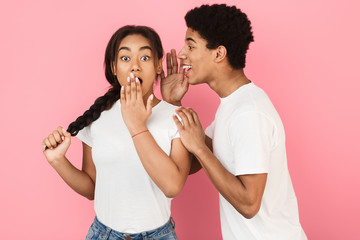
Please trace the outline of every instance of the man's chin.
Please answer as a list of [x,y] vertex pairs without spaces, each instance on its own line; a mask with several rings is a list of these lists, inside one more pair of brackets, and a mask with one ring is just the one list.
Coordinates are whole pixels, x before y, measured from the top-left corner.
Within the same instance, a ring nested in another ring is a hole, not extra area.
[[197,85],[202,83],[203,82],[199,82],[198,79],[194,78],[187,78],[189,84],[192,85]]

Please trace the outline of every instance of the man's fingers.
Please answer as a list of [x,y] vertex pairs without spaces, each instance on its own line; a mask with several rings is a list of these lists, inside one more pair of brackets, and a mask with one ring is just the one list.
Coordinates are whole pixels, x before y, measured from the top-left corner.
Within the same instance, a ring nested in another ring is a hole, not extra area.
[[189,126],[190,125],[189,120],[187,116],[183,111],[185,109],[181,108],[176,110],[177,113],[180,117],[183,123],[185,128]]
[[174,113],[173,118],[173,119],[180,133],[181,130],[183,130],[183,126],[176,115]]
[[171,49],[171,53],[172,69],[172,73],[176,74],[177,72],[178,74],[178,64],[176,55],[176,51],[175,49]]
[[171,57],[171,53],[167,53],[166,55],[167,71],[167,76],[171,75],[172,74],[172,70]]
[[192,116],[194,120],[195,124],[199,125],[200,124],[201,125],[199,118],[197,114],[193,109],[190,108],[188,109]]
[[160,76],[161,80],[165,79],[165,75],[163,70],[162,68],[162,73],[161,71]]
[[184,109],[183,107],[182,111],[187,117],[190,124],[194,124],[194,122],[193,115],[191,113],[189,109]]

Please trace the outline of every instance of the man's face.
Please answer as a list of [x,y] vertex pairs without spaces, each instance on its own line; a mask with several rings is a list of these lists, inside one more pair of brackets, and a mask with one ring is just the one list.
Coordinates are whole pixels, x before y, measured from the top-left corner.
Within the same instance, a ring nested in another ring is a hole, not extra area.
[[206,48],[207,42],[204,38],[202,38],[198,32],[190,28],[188,28],[186,32],[185,40],[185,44],[177,56],[180,60],[180,66],[184,68],[184,78],[187,78],[188,82],[192,84],[208,83],[211,79],[211,74],[214,69],[213,65],[214,63],[213,58],[214,54],[214,50]]

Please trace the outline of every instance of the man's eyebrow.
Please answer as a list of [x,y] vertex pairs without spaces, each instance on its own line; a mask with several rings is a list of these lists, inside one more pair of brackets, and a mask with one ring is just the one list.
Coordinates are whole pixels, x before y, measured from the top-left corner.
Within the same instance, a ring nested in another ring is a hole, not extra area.
[[[152,51],[151,47],[147,46],[143,46],[142,48],[141,46],[139,50],[143,50],[148,49]],[[121,47],[119,50],[119,51],[123,50],[127,50],[130,51],[132,50],[128,47]]]
[[195,44],[196,42],[193,38],[189,37],[184,40],[186,41],[193,41]]

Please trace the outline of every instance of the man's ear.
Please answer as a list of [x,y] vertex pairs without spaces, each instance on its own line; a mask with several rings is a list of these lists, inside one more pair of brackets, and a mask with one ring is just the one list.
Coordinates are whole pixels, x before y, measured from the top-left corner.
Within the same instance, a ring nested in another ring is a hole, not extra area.
[[158,59],[158,61],[156,65],[156,73],[160,75],[163,69],[162,68],[162,59]]
[[226,47],[225,47],[221,45],[217,47],[214,52],[215,56],[215,62],[217,62],[217,63],[222,61],[226,58],[227,52]]

